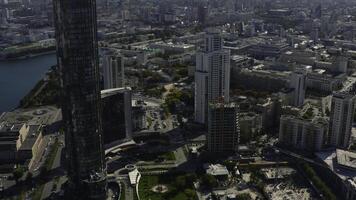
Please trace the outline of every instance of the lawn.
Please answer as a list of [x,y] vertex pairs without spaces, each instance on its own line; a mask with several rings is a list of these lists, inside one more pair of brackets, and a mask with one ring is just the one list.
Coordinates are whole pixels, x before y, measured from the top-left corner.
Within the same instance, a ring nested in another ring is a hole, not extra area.
[[121,185],[120,190],[121,188],[120,195],[120,199],[118,200],[125,200],[125,187],[121,182]]
[[[170,175],[164,175],[160,176],[142,176],[142,177],[139,184],[139,193],[141,200],[160,200],[164,199],[179,200],[196,200],[197,198],[195,193],[193,190],[192,185],[188,184],[186,184],[183,188],[182,186],[178,186],[175,180],[185,176],[183,175],[178,176]],[[152,187],[159,184],[163,184],[167,186],[168,188],[168,192],[161,194],[151,191]]]
[[25,200],[26,198],[26,192],[23,190],[21,190],[19,195],[18,195],[16,199],[19,200]]
[[32,199],[35,200],[40,200],[42,196],[42,194],[45,184],[42,184],[38,186],[35,190],[32,195]]
[[164,158],[165,160],[172,161],[176,160],[176,158],[174,152],[167,152],[165,153],[160,155],[160,157]]

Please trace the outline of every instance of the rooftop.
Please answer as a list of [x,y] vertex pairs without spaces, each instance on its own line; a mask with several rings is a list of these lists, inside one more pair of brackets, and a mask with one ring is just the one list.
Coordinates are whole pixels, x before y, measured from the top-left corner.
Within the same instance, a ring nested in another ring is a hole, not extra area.
[[336,152],[337,163],[342,166],[343,166],[356,170],[356,153],[339,149],[337,149]]
[[103,98],[117,94],[122,93],[127,91],[131,91],[131,88],[129,87],[125,87],[121,88],[115,88],[103,90],[101,90],[101,98]]
[[[338,176],[342,179],[345,180],[356,177],[356,168],[354,169],[353,169],[342,167],[338,164],[337,159],[337,150],[327,150],[329,151],[325,151],[316,153],[317,157],[325,163],[328,167],[331,170]],[[338,152],[342,154],[341,155],[346,151],[340,151],[342,152]],[[342,158],[340,159],[341,163],[343,162]],[[353,155],[356,153],[352,153]]]
[[132,185],[136,185],[138,182],[139,177],[140,179],[140,171],[139,173],[138,169],[134,169],[134,170],[128,173],[131,186]]
[[220,164],[211,164],[207,166],[206,167],[206,173],[211,175],[214,176],[225,176],[229,174],[229,173],[226,167]]
[[19,132],[23,126],[25,124],[19,124],[7,123],[3,123],[1,124],[0,125],[0,133],[3,132]]
[[39,125],[30,125],[29,128],[29,132],[25,140],[22,144],[20,148],[20,150],[31,150],[37,139],[41,131],[41,126]]
[[287,177],[297,172],[294,169],[286,167],[281,167],[279,168],[265,168],[260,171],[262,171],[265,178],[268,179],[282,179]]

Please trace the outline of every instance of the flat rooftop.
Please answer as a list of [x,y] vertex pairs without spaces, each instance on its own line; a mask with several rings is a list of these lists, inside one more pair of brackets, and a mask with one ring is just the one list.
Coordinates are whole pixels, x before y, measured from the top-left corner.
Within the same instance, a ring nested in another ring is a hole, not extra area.
[[103,90],[101,90],[101,98],[105,98],[109,96],[111,96],[117,94],[126,92],[131,91],[131,88],[129,87],[123,87],[121,88],[115,88]]
[[348,151],[340,150],[342,149],[337,149],[336,152],[337,163],[340,165],[356,170],[356,153]]
[[16,132],[19,132],[23,125],[24,124],[20,124],[4,123],[0,123],[0,133]]
[[[329,168],[331,170],[338,176],[343,180],[352,179],[355,177],[356,177],[356,168],[353,170],[349,168],[347,169],[338,164],[337,158],[337,154],[336,150],[327,150],[329,151],[325,151],[316,153],[316,156],[326,164]],[[342,164],[343,160],[342,156],[341,155],[340,160]],[[344,162],[348,163],[345,161],[344,161]]]
[[21,124],[25,123],[29,125],[37,125],[41,124],[44,125],[48,125],[53,123],[59,120],[61,120],[61,114],[60,109],[57,108],[53,106],[42,106],[42,107],[23,109],[17,109],[10,112],[5,112],[1,115],[0,116],[0,123],[5,122],[9,124]]
[[306,200],[313,199],[312,195],[312,191],[308,188],[299,188],[294,185],[290,184],[286,182],[280,182],[282,183],[274,184],[270,184],[265,187],[265,190],[268,197],[268,199],[275,200]]
[[31,150],[37,139],[41,131],[41,126],[39,125],[30,125],[29,130],[29,132],[26,138],[22,144],[20,148],[20,150]]
[[282,179],[292,175],[293,174],[297,172],[294,169],[286,167],[281,167],[279,168],[265,168],[260,171],[262,171],[265,178],[268,179]]
[[218,164],[214,165],[212,164],[204,167],[206,167],[206,173],[211,175],[214,176],[225,176],[229,174],[229,173],[226,167],[222,165]]

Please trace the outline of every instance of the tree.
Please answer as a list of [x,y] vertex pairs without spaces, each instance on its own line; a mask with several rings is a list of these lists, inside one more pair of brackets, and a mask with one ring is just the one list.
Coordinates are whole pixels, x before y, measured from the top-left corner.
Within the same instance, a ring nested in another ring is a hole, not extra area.
[[215,177],[209,174],[206,174],[202,177],[201,182],[202,186],[204,186],[210,189],[211,189],[218,186],[218,183]]
[[245,193],[237,195],[236,199],[239,200],[252,200],[251,196],[247,193]]
[[193,182],[196,182],[197,178],[197,175],[192,173],[188,174],[185,175],[186,183],[191,184],[190,186],[193,187]]
[[185,195],[189,198],[187,199],[196,199],[196,194],[194,190],[190,189],[185,189],[184,191]]
[[178,188],[185,188],[187,183],[186,180],[185,176],[177,176],[175,179],[175,184],[177,187]]
[[17,184],[18,182],[18,181],[24,174],[24,170],[23,168],[19,166],[19,168],[18,166],[15,170],[14,168],[13,175],[13,176],[15,180]]
[[31,172],[28,172],[26,177],[26,181],[30,181],[32,179],[33,175]]

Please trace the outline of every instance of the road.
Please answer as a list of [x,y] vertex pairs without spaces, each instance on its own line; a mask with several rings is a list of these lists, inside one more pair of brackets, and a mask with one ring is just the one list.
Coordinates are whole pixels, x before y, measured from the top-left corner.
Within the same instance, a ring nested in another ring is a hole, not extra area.
[[[54,185],[55,179],[52,179],[52,180],[46,183],[43,190],[41,199],[45,199],[49,197],[51,194],[53,189],[54,192],[55,191],[58,189],[53,187],[56,186]],[[61,163],[61,156],[63,148],[63,146],[59,146],[59,147],[52,165],[51,168],[52,170],[60,167]],[[62,142],[63,142],[64,138],[64,136],[60,136],[59,141]],[[55,184],[57,185],[58,183]]]
[[300,159],[313,164],[323,167],[328,168],[328,167],[323,164],[313,160],[297,154],[287,150],[281,149],[277,147],[274,147],[274,149],[278,150],[280,152],[289,156],[291,156],[295,158]]
[[122,187],[124,187],[125,194],[123,195],[125,195],[125,199],[129,200],[133,200],[134,199],[135,191],[134,189],[130,184],[129,178],[126,176],[125,178],[121,176],[119,179],[119,181],[122,183]]

